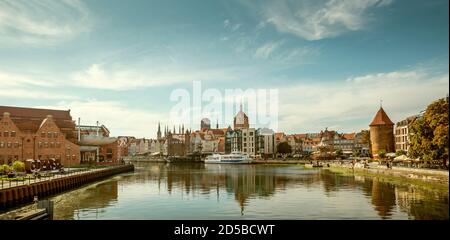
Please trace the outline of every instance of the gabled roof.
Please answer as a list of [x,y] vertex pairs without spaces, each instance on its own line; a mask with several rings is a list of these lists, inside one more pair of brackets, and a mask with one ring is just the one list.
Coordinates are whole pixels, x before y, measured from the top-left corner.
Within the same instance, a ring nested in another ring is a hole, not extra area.
[[357,134],[354,133],[344,133],[342,136],[343,138],[349,140],[353,140],[355,139],[355,135]]
[[66,136],[69,141],[76,142],[76,137],[75,124],[72,120],[72,118],[70,114],[70,110],[54,110],[48,109],[28,108],[5,106],[0,106],[0,118],[6,112],[10,113],[10,117],[17,127],[23,132],[29,132],[36,133],[43,122],[47,117],[47,116],[51,115],[53,120],[60,129]]
[[380,108],[376,114],[374,118],[370,124],[369,126],[386,125],[394,125],[394,123],[390,120],[388,116],[382,107],[380,107]]

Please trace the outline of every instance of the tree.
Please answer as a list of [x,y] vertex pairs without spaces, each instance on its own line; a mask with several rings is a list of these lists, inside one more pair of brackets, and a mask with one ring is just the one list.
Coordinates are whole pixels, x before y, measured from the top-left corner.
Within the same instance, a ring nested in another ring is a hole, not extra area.
[[416,119],[410,124],[410,156],[414,158],[420,158],[427,161],[436,160],[440,160],[445,167],[447,167],[448,156],[448,123],[449,125],[448,116],[449,112],[448,105],[448,98],[444,99],[441,99],[434,102],[428,106],[423,116]]
[[12,168],[17,172],[21,172],[25,170],[25,164],[23,162],[19,161],[15,161],[14,163],[13,161]]
[[292,153],[292,149],[290,145],[286,142],[280,142],[277,146],[277,152],[283,154],[288,154]]
[[402,150],[398,150],[398,152],[397,150],[395,154],[396,156],[397,157],[402,155],[406,155],[408,153],[406,151]]
[[9,166],[10,165],[4,164],[2,165],[0,165],[0,173],[6,174],[11,170]]
[[361,143],[364,144],[369,144],[370,140],[370,131],[368,130],[363,130],[359,133],[361,133]]
[[337,158],[341,158],[343,156],[343,152],[342,149],[337,149],[335,153]]
[[353,151],[353,155],[352,153],[353,157],[360,157],[361,156],[361,152],[355,149]]
[[385,159],[386,155],[386,151],[384,150],[379,150],[378,153],[379,158],[381,159]]

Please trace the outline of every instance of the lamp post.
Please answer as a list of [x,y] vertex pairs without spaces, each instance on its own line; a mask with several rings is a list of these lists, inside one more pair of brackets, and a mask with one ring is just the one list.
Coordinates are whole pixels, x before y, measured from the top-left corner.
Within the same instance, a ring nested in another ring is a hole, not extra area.
[[71,163],[70,165],[72,155],[71,157],[71,148],[72,147],[68,146],[68,154],[69,152],[68,156],[69,154],[68,163],[68,170],[70,174],[70,167]]

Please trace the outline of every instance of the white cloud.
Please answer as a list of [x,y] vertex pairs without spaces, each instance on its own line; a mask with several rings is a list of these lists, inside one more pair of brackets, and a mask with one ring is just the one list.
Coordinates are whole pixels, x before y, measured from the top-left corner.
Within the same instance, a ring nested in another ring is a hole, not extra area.
[[80,87],[102,89],[121,91],[150,87],[171,85],[177,83],[183,83],[195,81],[214,80],[218,81],[225,80],[231,80],[235,78],[233,74],[229,71],[220,69],[202,69],[197,71],[190,69],[171,69],[159,68],[159,70],[154,70],[150,69],[146,70],[136,70],[128,68],[127,69],[118,67],[107,67],[97,64],[92,64],[86,71],[73,74],[71,78],[73,80],[69,84]]
[[17,99],[36,99],[43,100],[41,99],[52,100],[69,100],[78,99],[78,97],[73,96],[65,94],[59,94],[51,91],[45,90],[35,90],[16,88],[9,88],[5,91],[0,91],[0,97],[10,98]]
[[73,120],[81,118],[81,124],[88,125],[95,125],[98,120],[100,124],[104,124],[110,131],[112,136],[127,135],[139,137],[156,137],[158,121],[162,121],[168,117],[166,115],[144,109],[134,109],[117,101],[107,101],[92,100],[88,101],[76,101],[60,102],[54,105],[40,106],[34,106],[41,108],[60,109],[65,110],[70,109]]
[[82,1],[74,0],[52,1],[50,0],[4,0],[0,2],[0,43],[7,44],[50,44],[59,41],[69,39],[85,31],[89,31],[90,27],[89,11]]
[[422,69],[412,69],[414,70],[397,71],[385,73],[371,74],[349,78],[341,81],[313,83],[303,84],[280,89],[280,128],[288,132],[303,131],[316,131],[333,126],[340,131],[357,131],[368,128],[369,124],[379,107],[380,102],[382,98],[384,107],[392,121],[396,122],[425,109],[427,105],[436,99],[444,97],[448,94],[449,78],[448,73],[435,76]]
[[227,19],[226,19],[223,24],[226,29],[230,24],[230,21]]
[[54,84],[53,82],[39,76],[30,76],[22,74],[18,74],[10,72],[0,70],[0,85],[3,87],[9,87],[26,86],[30,85],[35,86],[39,86],[44,87],[53,86]]
[[[314,0],[294,1],[284,0],[282,1],[270,1],[263,5],[262,10],[263,18],[274,25],[279,31],[284,32],[291,33],[308,40],[317,40],[327,38],[335,37],[349,31],[355,31],[363,29],[370,20],[369,14],[371,10],[380,7],[385,7],[391,4],[393,0],[361,0],[357,1],[343,0],[329,0],[325,1],[321,0]],[[257,8],[259,6],[251,6]]]
[[267,59],[273,52],[283,44],[283,41],[278,41],[276,42],[270,42],[265,44],[258,48],[255,52],[254,57],[263,59]]

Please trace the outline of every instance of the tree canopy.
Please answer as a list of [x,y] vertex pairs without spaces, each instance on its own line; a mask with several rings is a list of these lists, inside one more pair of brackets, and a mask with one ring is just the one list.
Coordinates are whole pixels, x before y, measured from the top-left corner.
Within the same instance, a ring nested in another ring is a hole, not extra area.
[[410,146],[409,153],[412,158],[420,158],[424,160],[441,160],[445,165],[448,160],[448,123],[449,125],[448,116],[449,112],[448,105],[448,99],[441,99],[434,102],[428,106],[423,116],[416,119],[410,124]]
[[292,149],[290,145],[286,142],[281,142],[277,145],[277,149],[278,153],[285,154],[287,154],[292,153]]

